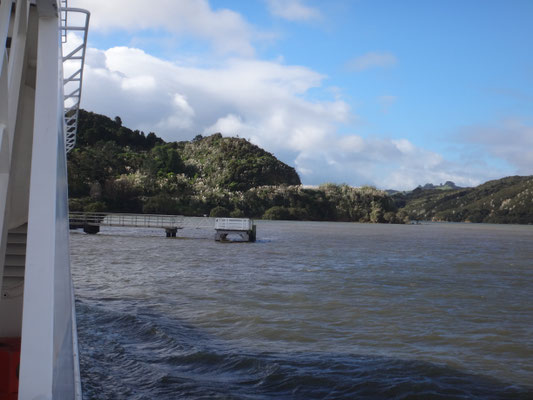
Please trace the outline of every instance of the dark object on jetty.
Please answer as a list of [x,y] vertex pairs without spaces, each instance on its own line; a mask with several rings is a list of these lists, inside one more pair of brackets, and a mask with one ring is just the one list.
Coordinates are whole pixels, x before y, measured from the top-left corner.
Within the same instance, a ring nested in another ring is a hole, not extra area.
[[95,213],[86,213],[88,214],[80,213],[70,213],[69,218],[69,229],[83,229],[84,232],[88,234],[97,234],[100,230],[100,226],[105,217],[105,214]]
[[84,225],[83,227],[83,231],[88,234],[96,234],[100,231],[100,227],[97,225]]
[[173,227],[175,228],[165,228],[166,236],[167,237],[176,237],[177,232],[179,228],[177,227]]

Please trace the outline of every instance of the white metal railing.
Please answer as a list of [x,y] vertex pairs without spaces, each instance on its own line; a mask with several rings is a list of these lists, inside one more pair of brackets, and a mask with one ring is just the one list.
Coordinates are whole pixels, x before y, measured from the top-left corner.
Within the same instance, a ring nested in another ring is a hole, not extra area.
[[173,215],[139,214],[122,214],[100,213],[69,212],[69,221],[71,225],[91,225],[104,226],[127,227],[160,228],[172,228],[181,227],[183,222],[183,216]]
[[252,230],[253,221],[251,219],[243,218],[216,218],[215,223],[215,229],[220,230],[232,230],[247,231]]
[[[61,21],[62,41],[66,44],[68,32],[75,32],[81,33],[81,44],[77,45],[63,57],[63,68],[69,75],[63,79],[64,91],[64,113],[65,135],[65,143],[66,151],[69,152],[75,146],[82,87],[83,75],[83,70],[85,58],[90,14],[87,10],[67,7],[67,0],[61,0]],[[77,14],[81,16],[83,21],[80,25],[68,25],[68,14]]]
[[215,219],[213,218],[208,217],[204,216],[206,217],[184,217],[183,220],[182,225],[179,227],[183,228],[196,229],[210,228],[210,229],[214,228],[215,223]]
[[76,226],[90,225],[97,226],[131,227],[160,228],[172,228],[205,229],[248,230],[252,230],[252,220],[247,219],[225,218],[193,217],[187,217],[179,215],[138,214],[114,213],[99,213],[69,212],[69,224]]

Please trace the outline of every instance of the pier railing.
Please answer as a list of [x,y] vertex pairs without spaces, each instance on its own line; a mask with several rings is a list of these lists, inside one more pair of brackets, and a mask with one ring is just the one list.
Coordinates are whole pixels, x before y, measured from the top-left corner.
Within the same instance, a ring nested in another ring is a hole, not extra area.
[[165,229],[167,237],[175,237],[178,230],[183,228],[196,229],[202,229],[207,228],[216,230],[215,240],[225,241],[227,236],[234,233],[241,236],[244,241],[255,241],[255,226],[251,219],[243,218],[219,218],[197,217],[186,217],[178,215],[107,213],[96,213],[70,212],[69,217],[69,224],[71,229],[83,228],[84,232],[94,234],[98,233],[101,226],[116,227],[159,228]]
[[184,217],[176,215],[137,214],[124,214],[94,213],[71,212],[70,211],[69,218],[70,225],[114,226],[115,227],[133,227],[156,228],[175,228],[182,227],[184,222]]
[[215,218],[215,229],[220,230],[228,230],[247,231],[252,229],[252,225],[253,221],[249,219],[245,218]]

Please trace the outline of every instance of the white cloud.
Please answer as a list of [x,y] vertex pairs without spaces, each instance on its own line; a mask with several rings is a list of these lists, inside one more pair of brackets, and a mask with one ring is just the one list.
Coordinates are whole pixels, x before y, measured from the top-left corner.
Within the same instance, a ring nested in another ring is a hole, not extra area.
[[78,0],[70,2],[69,6],[85,8],[91,11],[91,30],[109,32],[117,29],[132,32],[142,30],[159,30],[163,29],[171,33],[192,35],[210,42],[217,52],[224,54],[229,53],[250,56],[254,54],[254,49],[251,43],[256,33],[251,25],[244,20],[241,15],[228,9],[213,10],[207,0],[152,0],[148,2],[144,1],[118,0]]
[[[324,76],[306,68],[297,66],[288,66],[273,62],[245,59],[229,59],[220,67],[204,68],[179,65],[153,57],[140,50],[123,47],[117,47],[102,51],[89,49],[85,74],[84,107],[107,114],[121,115],[125,124],[141,129],[150,130],[157,126],[160,134],[171,140],[182,139],[207,130],[233,127],[230,133],[241,134],[235,130],[247,130],[247,135],[262,143],[276,143],[298,150],[310,145],[323,132],[333,131],[335,123],[345,121],[349,116],[349,106],[341,100],[326,102],[313,102],[305,100],[303,96],[309,89],[321,86]],[[187,120],[180,124],[176,119]]]
[[178,110],[180,110],[183,114],[188,116],[193,117],[195,113],[191,106],[187,103],[186,97],[178,93],[177,92],[174,96],[174,104]]
[[124,78],[121,84],[123,89],[126,90],[136,91],[142,94],[146,91],[153,90],[156,86],[154,77],[145,75],[143,75],[131,78]]
[[492,156],[503,160],[515,168],[516,174],[526,175],[533,174],[533,125],[529,125],[517,119],[510,119],[495,123],[490,126],[474,126],[464,129],[461,137],[469,143],[473,143],[477,145]]
[[189,130],[194,127],[194,120],[195,112],[188,102],[185,96],[179,93],[175,93],[173,96],[172,106],[174,107],[169,108],[169,112],[167,116],[165,116],[157,123],[155,127],[157,131]]
[[[199,134],[220,133],[248,138],[296,168],[305,184],[317,184],[329,181],[344,182],[353,185],[372,184],[382,188],[411,189],[419,184],[453,181],[460,185],[474,185],[495,174],[479,163],[449,162],[437,153],[423,149],[406,139],[386,139],[368,138],[357,134],[339,135],[339,126],[357,119],[343,98],[341,89],[324,87],[325,76],[304,66],[285,65],[282,59],[267,61],[252,58],[254,30],[239,14],[228,10],[212,10],[206,0],[155,0],[148,5],[120,0],[79,0],[72,6],[86,5],[92,10],[92,28],[103,30],[164,29],[175,34],[195,35],[211,42],[216,50],[226,55],[218,58],[216,67],[194,59],[179,63],[162,60],[139,49],[130,47],[115,47],[104,50],[89,48],[87,52],[82,107],[111,117],[120,116],[126,126],[147,132],[154,131],[167,140],[188,140]],[[398,60],[390,53],[369,53],[352,61],[351,68],[356,70],[393,66]],[[316,17],[313,10],[300,1],[284,2],[284,18],[307,19]],[[516,156],[516,148],[506,150],[493,138],[492,152],[503,157],[516,158],[522,166],[532,165],[533,155]],[[521,137],[524,144],[532,137],[530,128],[524,126],[509,131]],[[310,89],[319,89],[324,94],[330,93],[330,101],[310,100]],[[396,96],[384,95],[377,99],[385,109],[396,101]],[[271,7],[280,6],[281,2],[270,1]]]
[[292,21],[307,21],[321,18],[321,14],[318,9],[305,5],[303,0],[267,0],[269,11],[275,16]]
[[450,180],[461,186],[471,186],[476,185],[487,179],[487,170],[486,165],[480,165],[474,166],[463,163],[453,163],[446,160],[437,153],[426,150],[415,145],[406,139],[388,139],[366,138],[356,135],[352,135],[341,137],[335,135],[324,141],[321,146],[301,152],[297,155],[296,161],[297,169],[302,174],[302,180],[306,183],[314,185],[329,181],[342,182],[354,185],[370,184],[385,189],[410,190],[421,184],[430,183],[438,184]]
[[397,59],[395,55],[389,52],[370,52],[353,59],[347,63],[347,67],[352,70],[361,71],[370,69],[375,68],[382,68],[391,67],[397,64]]
[[232,136],[238,135],[244,137],[245,137],[249,134],[254,132],[254,128],[247,126],[243,122],[241,117],[233,114],[229,114],[220,118],[211,126],[204,130],[204,133],[208,135],[214,133],[223,132],[227,135]]
[[484,165],[449,162],[438,154],[418,147],[407,139],[389,139],[367,138],[357,135],[339,135],[338,126],[352,121],[354,116],[348,104],[336,95],[331,101],[311,101],[305,97],[309,89],[322,87],[325,77],[305,67],[284,65],[277,62],[232,58],[216,67],[198,67],[194,65],[181,65],[156,58],[138,49],[116,47],[103,51],[89,48],[85,74],[84,95],[81,103],[84,108],[113,117],[119,115],[126,126],[147,132],[154,131],[167,140],[189,140],[199,133],[206,134],[220,132],[224,135],[239,135],[272,152],[284,161],[295,166],[305,184],[318,184],[328,181],[345,182],[352,185],[372,184],[382,188],[410,189],[424,183],[439,183],[451,180],[460,185],[473,185],[481,182],[492,174]]

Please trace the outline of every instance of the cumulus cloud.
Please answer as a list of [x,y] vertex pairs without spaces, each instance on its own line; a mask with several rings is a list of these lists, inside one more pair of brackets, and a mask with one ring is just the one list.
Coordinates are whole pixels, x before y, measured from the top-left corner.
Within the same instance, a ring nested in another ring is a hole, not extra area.
[[466,165],[466,163],[451,162],[445,159],[439,154],[419,147],[406,139],[364,138],[358,135],[339,136],[335,135],[325,140],[321,146],[303,151],[298,154],[296,160],[297,168],[301,174],[304,182],[311,184],[318,184],[329,181],[334,177],[336,182],[342,182],[354,185],[370,184],[380,188],[406,190],[412,189],[421,184],[430,183],[442,183],[449,180],[463,186],[470,186],[480,184],[487,176],[486,165]]
[[254,55],[254,49],[251,43],[256,33],[252,26],[239,14],[229,9],[212,10],[207,0],[152,0],[148,2],[124,0],[76,0],[74,6],[85,8],[91,10],[91,30],[109,32],[115,30],[124,30],[130,32],[141,30],[165,30],[171,33],[192,35],[210,42],[217,52],[224,54],[230,53],[248,56]]
[[[87,52],[82,107],[111,117],[120,116],[126,126],[147,132],[154,131],[167,140],[189,140],[198,134],[222,133],[227,136],[239,135],[266,149],[287,163],[295,166],[305,184],[318,184],[330,181],[354,185],[371,184],[383,188],[409,189],[428,182],[437,183],[451,180],[460,185],[474,185],[484,180],[489,173],[485,165],[466,162],[450,162],[437,153],[426,150],[405,139],[370,138],[357,134],[339,134],[339,127],[347,125],[357,119],[339,89],[325,87],[326,76],[303,66],[285,65],[283,60],[267,61],[250,57],[253,53],[251,42],[253,28],[238,14],[228,10],[212,10],[206,0],[155,1],[146,6],[136,2],[92,0],[89,5],[92,11],[93,29],[130,29],[130,24],[136,24],[134,29],[166,29],[171,32],[197,35],[211,41],[216,49],[226,54],[213,65],[192,60],[176,62],[161,59],[134,47],[89,48]],[[353,61],[353,68],[358,70],[395,65],[396,59],[391,53],[369,53]],[[305,19],[305,4],[300,1],[285,2],[293,18]],[[312,88],[330,96],[329,100],[313,100],[309,93]],[[389,107],[397,99],[390,94],[378,98],[383,107]],[[510,131],[517,135],[533,137],[523,126]],[[500,149],[499,155],[511,158],[514,152]],[[520,162],[524,166],[533,156],[529,155]],[[69,38],[70,45],[76,45],[76,38]],[[86,1],[78,0],[77,6]],[[120,12],[121,19],[114,18]],[[280,2],[270,1],[274,6]]]
[[334,131],[334,123],[346,121],[349,116],[349,106],[341,100],[314,102],[306,100],[302,97],[309,89],[319,87],[325,77],[309,69],[298,66],[288,66],[275,62],[246,59],[229,59],[220,66],[211,68],[180,65],[159,59],[140,50],[124,47],[116,47],[104,51],[92,49],[88,52],[85,75],[85,90],[83,104],[87,108],[107,114],[111,113],[123,115],[124,122],[140,129],[150,130],[157,126],[160,134],[171,140],[188,138],[193,134],[230,129],[232,134],[246,135],[261,143],[275,143],[297,150],[310,145],[324,132]]
[[397,64],[397,59],[395,55],[389,52],[370,52],[350,60],[347,64],[348,69],[356,71],[362,71],[374,68],[382,68],[391,67]]
[[321,18],[321,14],[318,9],[305,5],[302,0],[267,0],[269,11],[275,16],[291,21],[307,21]]
[[490,126],[473,126],[466,128],[462,131],[462,137],[466,142],[475,144],[492,156],[503,160],[515,168],[516,174],[526,175],[533,174],[533,125],[529,125],[517,119],[508,119],[496,123]]
[[138,49],[123,47],[116,47],[106,50],[89,49],[85,73],[83,107],[112,117],[118,114],[127,126],[147,132],[154,131],[167,140],[188,140],[200,133],[205,135],[219,132],[227,136],[239,135],[275,154],[284,161],[295,166],[305,184],[318,184],[329,181],[343,182],[353,185],[372,184],[382,188],[410,189],[426,182],[439,183],[450,180],[460,185],[471,185],[479,183],[488,175],[484,167],[449,162],[438,154],[418,147],[406,139],[389,139],[367,138],[357,134],[343,135],[338,134],[338,127],[353,120],[354,115],[348,104],[336,95],[329,101],[312,101],[305,97],[310,89],[323,87],[325,76],[304,67],[285,65],[279,62],[232,58],[216,67],[200,67],[193,65],[183,65],[159,59]]

